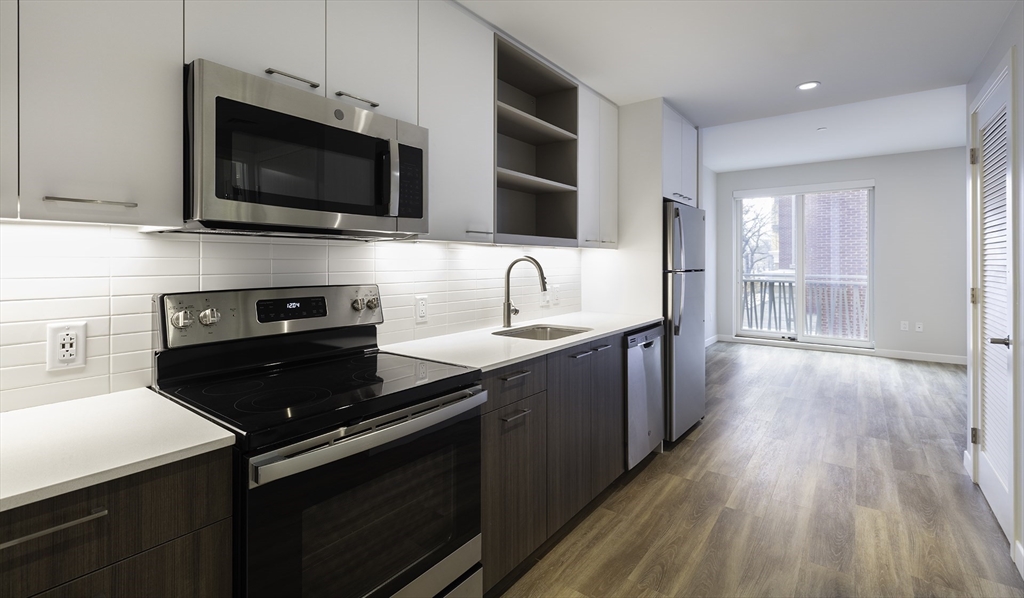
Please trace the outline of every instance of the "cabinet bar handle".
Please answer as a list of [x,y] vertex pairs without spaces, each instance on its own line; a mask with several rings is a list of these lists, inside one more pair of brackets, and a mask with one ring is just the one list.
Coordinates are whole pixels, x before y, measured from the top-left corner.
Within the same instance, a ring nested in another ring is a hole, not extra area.
[[341,97],[349,97],[356,100],[366,103],[375,108],[380,106],[380,104],[376,102],[342,91],[337,91],[334,95]]
[[494,234],[493,231],[483,231],[471,230],[467,230],[464,232],[471,234],[485,234],[490,235]]
[[271,68],[267,68],[264,73],[271,74],[275,74],[283,76],[294,79],[307,84],[312,88],[316,89],[321,86],[318,82],[312,81],[277,69]]
[[611,348],[611,344],[607,344],[595,348],[594,350],[599,352]]
[[525,416],[532,412],[532,409],[523,409],[516,415],[509,417],[505,418],[501,418],[503,422],[510,422]]
[[90,515],[59,525],[0,544],[0,550],[2,550],[66,529],[97,519],[107,516],[109,511],[105,508],[94,509]]
[[693,201],[693,199],[688,196],[683,195],[683,194],[673,192],[675,193],[671,194],[675,197],[678,197],[684,199],[688,201]]
[[136,208],[139,204],[135,202],[125,202],[104,200],[73,198],[50,196],[44,196],[42,201],[55,202],[64,202],[119,206],[129,208]]
[[583,357],[587,356],[593,353],[595,351],[593,350],[589,350],[587,351],[586,351],[571,355],[569,357],[573,359],[579,359]]
[[532,372],[528,370],[523,370],[500,378],[502,381],[507,382],[515,380],[526,376],[531,374]]

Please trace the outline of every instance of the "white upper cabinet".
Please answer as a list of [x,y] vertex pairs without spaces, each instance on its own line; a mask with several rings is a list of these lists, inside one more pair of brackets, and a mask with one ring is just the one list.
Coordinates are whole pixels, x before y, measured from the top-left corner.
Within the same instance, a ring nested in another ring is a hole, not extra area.
[[697,138],[696,129],[680,115],[667,105],[663,105],[662,165],[663,197],[696,206],[696,196]]
[[[197,59],[204,59],[325,96],[326,61],[325,16],[326,5],[324,0],[185,0],[184,62],[189,63]],[[266,69],[274,69],[277,73],[267,74]]]
[[108,2],[77,0],[21,0],[20,5],[20,214],[22,218],[173,226],[182,224],[183,134],[182,1]]
[[457,241],[492,242],[494,230],[495,158],[495,84],[494,61],[495,41],[493,32],[451,3],[438,1],[420,2],[419,59],[419,125],[429,129],[429,239]]
[[[418,4],[416,0],[327,0],[327,39],[326,44],[327,66],[327,95],[366,109],[411,123],[417,123],[418,70],[417,55]],[[346,95],[338,96],[338,91]],[[373,108],[372,103],[380,104]]]
[[0,0],[0,217],[13,218],[18,216],[18,66],[18,6],[15,0]]
[[579,86],[579,162],[578,197],[579,247],[615,248],[617,244],[618,222],[618,108],[586,87]]
[[578,118],[578,176],[577,181],[578,213],[578,239],[580,247],[601,247],[601,146],[600,99],[598,95],[584,86],[580,86],[578,90],[579,97]]
[[618,183],[618,107],[607,100],[600,99],[600,147],[599,151],[600,161],[600,239],[604,248],[616,248],[618,240],[618,210],[619,206]]

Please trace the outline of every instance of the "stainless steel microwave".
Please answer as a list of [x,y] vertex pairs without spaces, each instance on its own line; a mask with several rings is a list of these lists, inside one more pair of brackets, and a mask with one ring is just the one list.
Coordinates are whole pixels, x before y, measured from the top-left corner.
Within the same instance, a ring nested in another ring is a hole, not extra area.
[[185,231],[374,239],[398,239],[428,233],[427,181],[428,137],[427,129],[204,60],[197,60],[186,67],[186,187],[184,211]]

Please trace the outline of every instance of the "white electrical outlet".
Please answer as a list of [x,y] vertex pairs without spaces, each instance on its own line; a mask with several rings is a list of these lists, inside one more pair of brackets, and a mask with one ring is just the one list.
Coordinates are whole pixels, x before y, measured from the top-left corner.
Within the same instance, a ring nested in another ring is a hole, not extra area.
[[920,333],[924,331],[924,326],[922,322],[916,322],[915,327],[915,331]]
[[417,361],[416,378],[416,382],[417,384],[428,381],[428,370],[427,363],[422,361]]
[[560,302],[560,285],[556,284],[548,285],[549,289],[549,293],[550,303],[557,306]]
[[547,291],[542,291],[540,295],[540,307],[550,307],[551,303],[551,290]]
[[420,322],[426,322],[428,318],[427,309],[427,296],[423,295],[415,296],[415,302],[414,306],[415,314],[415,321]]
[[56,323],[47,325],[46,371],[50,371],[70,368],[83,367],[86,363],[86,322],[71,322],[69,323]]
[[900,321],[900,330],[903,331],[909,331],[909,322],[907,321]]

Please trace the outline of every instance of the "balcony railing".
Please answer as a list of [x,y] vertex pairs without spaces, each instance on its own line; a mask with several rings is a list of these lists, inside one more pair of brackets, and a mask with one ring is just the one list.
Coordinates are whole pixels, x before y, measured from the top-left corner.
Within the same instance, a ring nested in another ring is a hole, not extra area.
[[[834,276],[810,275],[805,277],[805,312],[804,335],[861,340],[868,340],[868,285],[866,276]],[[745,274],[742,278],[742,327],[746,330],[795,334],[797,302],[795,274],[791,271],[776,271],[754,274]]]

